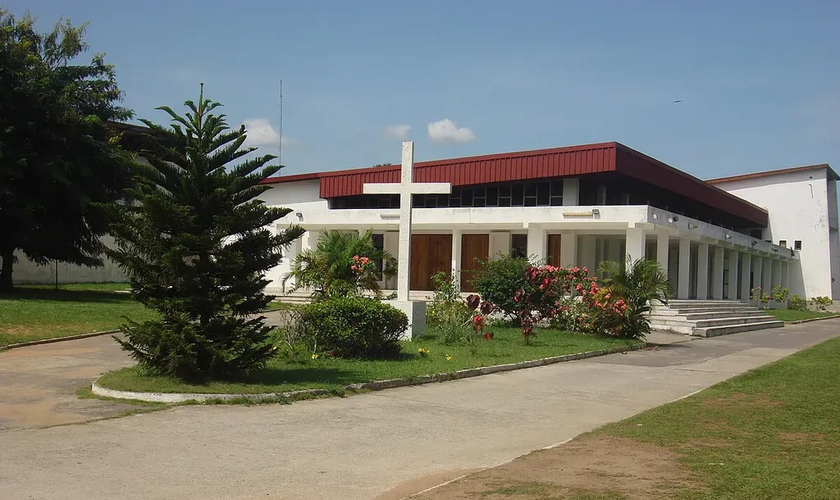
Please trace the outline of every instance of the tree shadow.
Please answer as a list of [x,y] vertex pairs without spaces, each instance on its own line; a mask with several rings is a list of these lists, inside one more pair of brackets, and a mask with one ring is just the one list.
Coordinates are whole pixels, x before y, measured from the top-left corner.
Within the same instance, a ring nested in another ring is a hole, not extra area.
[[133,296],[129,293],[118,293],[110,291],[78,290],[55,290],[31,288],[15,288],[12,292],[0,294],[0,300],[27,300],[69,302],[112,303],[125,303],[134,301]]
[[315,383],[348,385],[359,381],[359,374],[354,371],[331,367],[309,367],[305,366],[297,367],[275,367],[269,366],[245,376],[239,377],[232,381],[245,384],[270,385],[295,384],[308,384]]

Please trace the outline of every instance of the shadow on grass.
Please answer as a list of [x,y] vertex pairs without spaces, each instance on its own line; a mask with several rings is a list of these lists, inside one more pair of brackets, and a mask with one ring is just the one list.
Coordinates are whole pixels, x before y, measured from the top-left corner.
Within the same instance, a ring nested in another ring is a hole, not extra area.
[[68,290],[52,290],[33,288],[25,288],[17,287],[12,292],[0,294],[0,299],[49,301],[68,302],[111,303],[120,303],[133,302],[134,300],[131,294],[125,293],[116,293],[112,291]]

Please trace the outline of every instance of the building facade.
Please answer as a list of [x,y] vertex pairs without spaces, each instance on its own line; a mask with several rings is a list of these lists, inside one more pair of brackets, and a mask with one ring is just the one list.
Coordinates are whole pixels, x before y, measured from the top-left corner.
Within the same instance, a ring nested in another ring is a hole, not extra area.
[[[783,228],[788,218],[774,215],[779,208],[759,196],[738,190],[749,189],[736,181],[703,181],[623,145],[615,142],[417,163],[414,168],[414,182],[450,182],[451,195],[413,195],[411,291],[431,291],[431,276],[441,270],[457,278],[463,291],[472,291],[471,276],[481,260],[508,254],[526,255],[554,265],[595,268],[604,260],[655,258],[668,273],[676,298],[748,300],[751,289],[759,286],[767,291],[780,284],[803,296],[832,295],[833,268],[838,263],[837,232],[836,175],[827,165],[810,175],[822,175],[823,183],[813,191],[823,201],[802,207],[800,224],[809,224],[819,210],[826,222],[825,238],[802,232],[802,248],[822,249],[822,261],[804,261],[802,250],[795,250],[793,240],[780,243],[781,234],[794,234]],[[280,292],[290,289],[291,282],[283,282],[297,253],[315,245],[320,233],[327,230],[374,231],[374,243],[397,255],[399,196],[363,194],[363,184],[399,182],[399,165],[274,177],[264,181],[272,187],[261,196],[267,204],[293,208],[291,213],[277,223],[277,228],[300,223],[308,232],[289,249],[283,263],[269,273],[273,289]],[[382,283],[385,289],[395,289],[395,281]]]

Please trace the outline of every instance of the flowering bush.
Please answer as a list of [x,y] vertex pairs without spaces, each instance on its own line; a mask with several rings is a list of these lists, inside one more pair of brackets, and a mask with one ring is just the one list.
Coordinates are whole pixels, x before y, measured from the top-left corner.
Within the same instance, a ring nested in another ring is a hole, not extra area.
[[534,326],[541,321],[550,320],[554,327],[568,330],[633,338],[643,337],[651,330],[648,316],[651,302],[657,300],[664,302],[669,288],[667,279],[654,261],[639,261],[629,264],[609,262],[601,264],[609,276],[602,285],[585,267],[561,268],[550,266],[532,266],[526,270],[527,286],[517,291],[513,297],[519,308],[517,312],[526,344],[534,334]]
[[767,304],[772,298],[770,295],[763,293],[761,286],[751,289],[751,300],[755,301],[759,303],[763,306]]

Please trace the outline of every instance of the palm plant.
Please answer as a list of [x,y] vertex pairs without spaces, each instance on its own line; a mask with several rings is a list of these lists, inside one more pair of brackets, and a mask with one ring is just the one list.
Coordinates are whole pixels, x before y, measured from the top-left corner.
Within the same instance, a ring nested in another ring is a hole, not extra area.
[[[293,291],[303,288],[313,290],[313,294],[317,297],[346,296],[355,295],[366,292],[371,292],[378,297],[382,294],[378,283],[381,274],[385,279],[395,275],[397,271],[397,260],[389,253],[374,246],[371,230],[363,233],[332,230],[321,233],[315,248],[305,250],[298,255],[292,265],[292,270],[283,279],[284,284],[290,279],[294,279]],[[354,265],[355,259],[366,258],[371,265],[361,266]]]
[[655,301],[666,305],[671,288],[666,274],[656,261],[643,259],[632,261],[628,259],[626,262],[612,261],[603,261],[599,267],[599,272],[607,276],[601,281],[603,287],[607,288],[614,299],[622,299],[626,305],[625,320],[622,330],[624,336],[635,338],[641,338],[647,335],[651,331],[649,314]]

